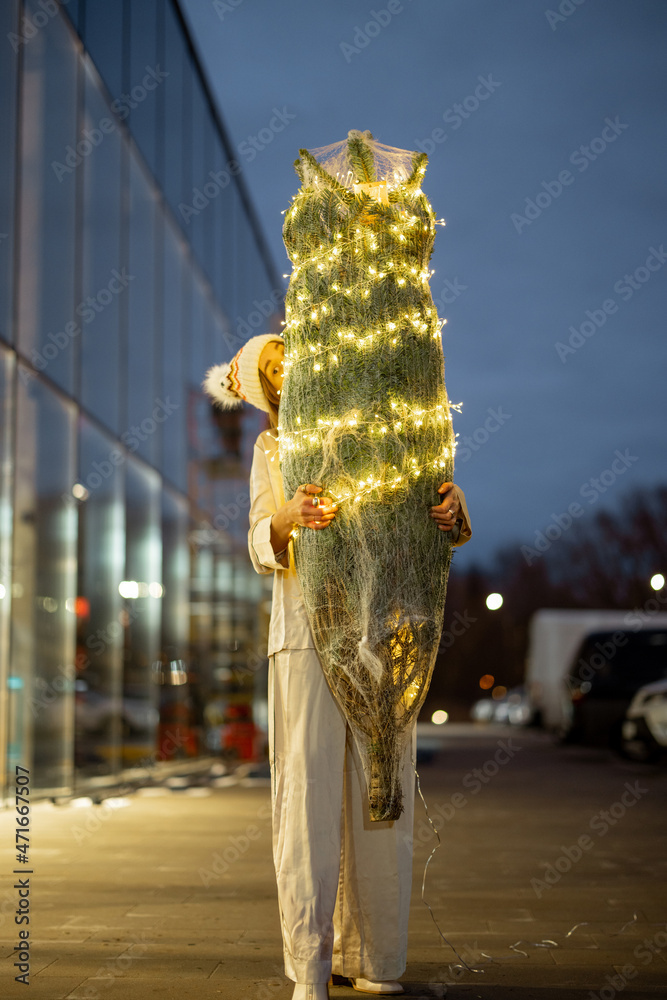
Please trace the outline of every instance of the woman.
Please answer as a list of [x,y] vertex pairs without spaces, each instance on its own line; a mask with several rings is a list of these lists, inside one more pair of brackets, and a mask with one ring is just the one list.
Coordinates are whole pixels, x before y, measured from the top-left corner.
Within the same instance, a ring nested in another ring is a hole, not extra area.
[[[204,385],[208,393],[224,407],[240,406],[244,399],[269,414],[271,429],[260,434],[255,445],[250,481],[249,550],[254,569],[261,574],[274,573],[273,600],[269,631],[269,739],[272,788],[273,852],[281,919],[286,975],[296,983],[292,1000],[326,1000],[331,974],[347,977],[358,991],[376,994],[402,994],[398,977],[405,971],[411,882],[414,773],[411,758],[415,751],[416,731],[405,755],[403,776],[404,810],[398,821],[370,823],[362,764],[344,717],[330,692],[316,652],[290,548],[290,537],[295,525],[310,530],[326,530],[336,516],[337,506],[316,484],[304,483],[288,501],[284,497],[278,450],[278,411],[283,378],[284,342],[279,335],[253,337],[229,363],[209,369]],[[463,492],[451,482],[438,487],[443,501],[430,509],[437,530],[453,532],[455,546],[463,544],[472,536]]]

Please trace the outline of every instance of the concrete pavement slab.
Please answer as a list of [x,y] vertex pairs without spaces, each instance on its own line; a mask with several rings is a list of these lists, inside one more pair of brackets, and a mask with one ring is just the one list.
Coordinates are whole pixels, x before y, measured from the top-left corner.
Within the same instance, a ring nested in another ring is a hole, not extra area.
[[[667,912],[663,842],[667,771],[628,764],[602,752],[587,753],[557,746],[538,732],[453,728],[431,765],[419,767],[422,789],[443,844],[429,862],[425,895],[445,936],[469,965],[485,969],[480,975],[457,970],[458,958],[443,942],[420,895],[424,865],[437,841],[418,797],[415,812],[415,858],[405,995],[432,1000],[445,982],[448,1000],[589,1000],[609,1000],[611,988],[621,1000],[667,997]],[[268,787],[235,783],[192,796],[177,790],[157,796],[127,796],[123,807],[34,806],[31,996],[33,1000],[219,1000],[290,1000],[292,988],[282,972],[282,952],[272,859]],[[15,897],[10,876],[14,863],[12,813],[0,813],[0,863],[5,877],[0,892],[0,978],[3,999],[27,995],[13,979]],[[506,765],[495,767],[499,740],[516,749]],[[331,989],[331,1000],[362,996],[346,985]],[[618,805],[628,784],[639,794],[631,807]],[[579,859],[573,846],[584,833],[591,841]]]

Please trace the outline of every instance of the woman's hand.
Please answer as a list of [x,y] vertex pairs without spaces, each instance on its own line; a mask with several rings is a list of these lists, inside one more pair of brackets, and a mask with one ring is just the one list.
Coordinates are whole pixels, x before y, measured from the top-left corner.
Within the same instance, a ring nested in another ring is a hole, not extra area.
[[[306,484],[299,487],[291,500],[286,503],[283,509],[291,519],[291,523],[311,528],[315,530],[328,527],[338,509],[338,505],[327,497],[317,497],[317,493],[321,493],[321,488],[312,484]],[[313,503],[313,498],[318,500],[317,507]]]
[[[271,542],[275,553],[281,552],[287,545],[294,526],[298,525],[316,530],[328,527],[335,516],[339,506],[327,497],[316,497],[321,492],[321,488],[312,484],[306,484],[298,488],[291,500],[287,501],[273,516],[271,522]],[[318,506],[313,506],[313,499],[318,499]]]
[[442,495],[442,500],[440,504],[436,505],[431,508],[430,516],[436,521],[437,525],[440,530],[449,531],[453,528],[459,515],[461,505],[457,486],[451,482],[445,482],[438,489],[438,493]]

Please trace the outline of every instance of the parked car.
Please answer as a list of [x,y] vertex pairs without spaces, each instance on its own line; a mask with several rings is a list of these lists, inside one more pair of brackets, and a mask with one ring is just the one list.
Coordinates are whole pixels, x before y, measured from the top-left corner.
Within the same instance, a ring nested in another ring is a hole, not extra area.
[[621,740],[619,748],[622,755],[633,760],[653,763],[663,759],[667,750],[667,680],[663,680],[641,687],[634,697],[627,712],[621,728]]
[[667,679],[667,629],[654,628],[635,631],[601,631],[586,636],[574,657],[566,680],[570,709],[562,734],[565,741],[596,745],[610,745],[618,749],[621,745],[622,729],[628,708],[639,689],[645,685]]
[[634,633],[643,628],[667,630],[667,612],[653,612],[644,614],[636,610],[572,609],[547,609],[536,610],[530,621],[526,676],[526,685],[534,713],[533,722],[558,735],[569,727],[572,708],[567,682],[568,672],[578,650],[586,637],[593,633],[607,632],[613,635],[615,629],[619,634]]

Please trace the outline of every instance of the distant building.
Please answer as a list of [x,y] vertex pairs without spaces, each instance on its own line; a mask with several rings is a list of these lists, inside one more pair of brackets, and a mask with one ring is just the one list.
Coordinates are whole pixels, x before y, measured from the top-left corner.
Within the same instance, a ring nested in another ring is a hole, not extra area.
[[6,0],[0,7],[0,515],[0,767],[7,792],[13,788],[16,764],[29,767],[36,792],[65,795],[145,773],[163,761],[219,753],[223,743],[248,746],[248,712],[256,679],[265,666],[262,637],[270,593],[251,568],[246,549],[249,462],[255,437],[266,425],[258,410],[216,413],[200,391],[206,367],[231,357],[249,336],[279,329],[282,288],[176,0]]

